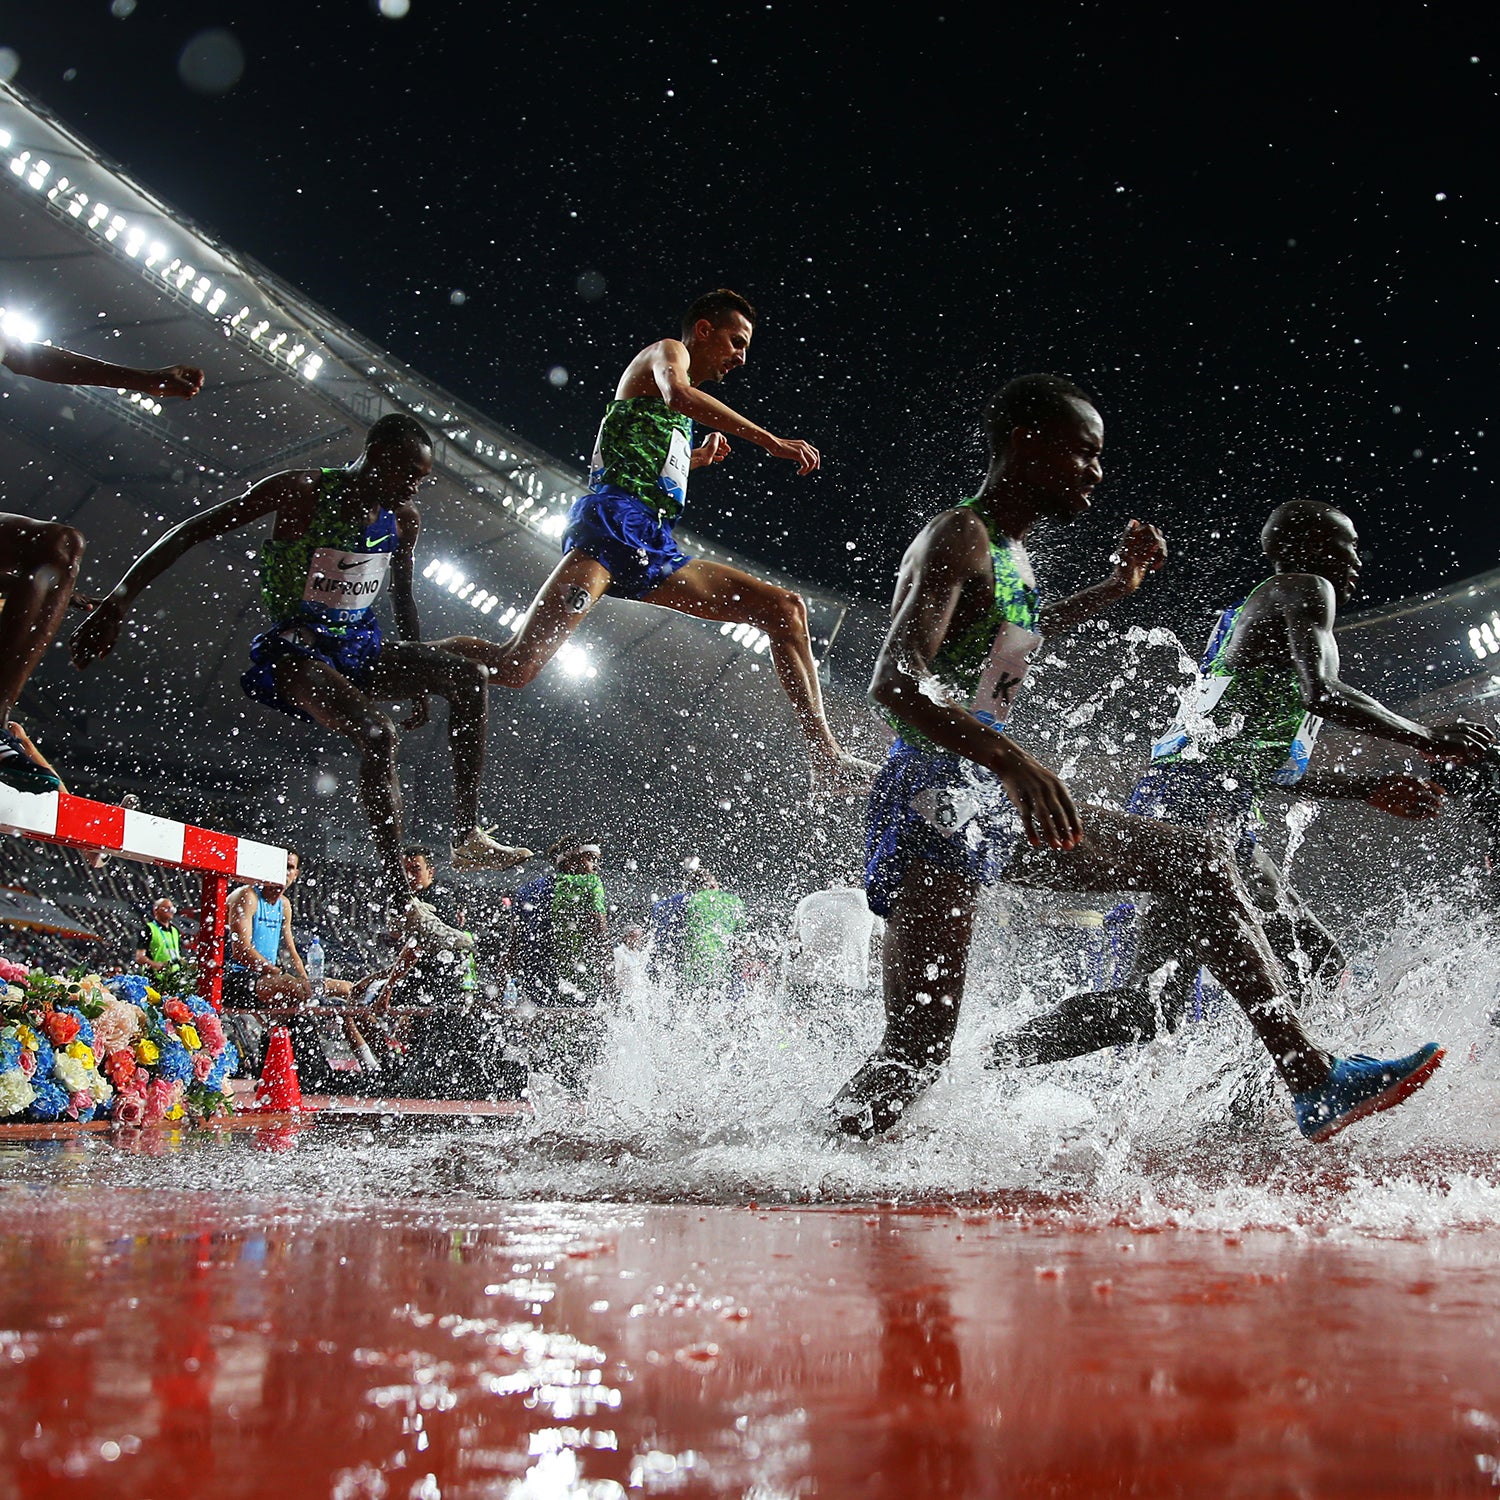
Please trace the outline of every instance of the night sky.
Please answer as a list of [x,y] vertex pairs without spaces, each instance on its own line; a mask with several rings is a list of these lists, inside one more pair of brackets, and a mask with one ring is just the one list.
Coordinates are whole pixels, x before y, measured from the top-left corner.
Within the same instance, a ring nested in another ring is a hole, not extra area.
[[[1050,551],[1062,584],[1096,573],[1098,549],[1127,514],[1158,520],[1177,548],[1172,597],[1209,604],[1256,573],[1253,538],[1271,503],[1301,493],[1345,504],[1370,545],[1369,601],[1389,599],[1497,565],[1494,490],[1498,233],[1492,216],[1498,23],[1409,3],[1367,9],[1354,31],[1328,7],[1172,7],[1143,20],[1126,7],[921,5],[899,15],[865,6],[411,2],[403,19],[382,18],[372,0],[234,3],[110,0],[0,0],[0,42],[20,60],[14,80],[172,204],[297,285],[394,354],[559,456],[579,460],[623,364],[642,344],[671,331],[692,293],[722,283],[743,291],[762,311],[749,367],[717,391],[777,433],[816,442],[827,467],[810,481],[748,446],[694,485],[692,524],[827,587],[880,599],[919,520],[975,487],[984,462],[974,419],[985,395],[1010,374],[1057,369],[1097,392],[1109,434],[1099,512]],[[227,26],[244,52],[243,78],[226,92],[205,95],[182,82],[178,59],[195,34]]]

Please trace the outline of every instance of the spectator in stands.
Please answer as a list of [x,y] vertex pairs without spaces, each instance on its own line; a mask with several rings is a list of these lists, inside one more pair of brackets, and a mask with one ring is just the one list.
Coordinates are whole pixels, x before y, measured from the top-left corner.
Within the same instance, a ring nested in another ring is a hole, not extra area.
[[859,876],[835,877],[828,888],[810,893],[798,902],[788,932],[788,989],[799,1011],[811,1022],[843,1028],[852,1020],[857,1001],[871,989],[870,960],[872,938],[885,925],[870,911]]
[[744,904],[740,897],[722,889],[717,875],[700,864],[693,874],[697,889],[688,895],[683,907],[683,926],[681,983],[691,990],[718,995],[726,994],[733,975],[736,949],[748,926]]
[[586,1074],[597,1061],[607,1032],[603,1003],[612,986],[613,974],[607,938],[606,897],[600,871],[600,845],[571,836],[558,839],[547,852],[556,872],[525,884],[515,895],[516,925],[510,965],[524,1007],[531,1015],[525,1032],[533,1066],[574,1092],[582,1088]]
[[[72,597],[86,541],[73,526],[0,512],[0,727],[0,783],[28,793],[55,791],[61,785],[56,773],[33,751],[12,720],[19,696],[55,635]],[[186,365],[148,371],[99,361],[61,348],[20,340],[0,329],[0,363],[15,373],[50,383],[122,388],[156,396],[190,399],[203,386],[203,371]]]
[[[448,1004],[472,1002],[477,984],[477,972],[472,949],[462,952],[444,947],[432,940],[417,937],[416,956],[408,980],[419,996],[417,1003]],[[460,893],[436,881],[435,856],[431,849],[412,845],[404,851],[404,861],[413,894],[433,908],[444,925],[471,936],[464,899]]]
[[134,957],[135,965],[153,971],[161,971],[180,964],[183,959],[181,930],[175,925],[176,907],[170,897],[162,897],[153,904],[151,917],[139,932]]
[[[293,936],[291,907],[286,892],[300,874],[300,856],[295,849],[287,849],[287,876],[282,884],[240,886],[229,894],[226,910],[227,935],[224,992],[226,1008],[239,1011],[296,1009],[310,1005],[315,996]],[[294,1032],[298,1065],[308,1086],[318,1088],[327,1065],[320,1053],[307,1045],[310,1033]],[[250,1071],[258,1071],[258,1060],[264,1053],[264,1027],[258,1023],[238,1026],[236,1039]],[[354,994],[363,994],[374,975],[351,982],[325,977],[322,990],[326,999],[347,1002]]]

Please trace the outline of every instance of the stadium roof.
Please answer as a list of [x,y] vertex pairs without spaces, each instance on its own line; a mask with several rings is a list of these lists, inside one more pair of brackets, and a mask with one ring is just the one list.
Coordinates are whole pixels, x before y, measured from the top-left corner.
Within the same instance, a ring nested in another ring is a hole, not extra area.
[[[375,419],[391,410],[414,413],[437,435],[437,487],[424,495],[417,596],[426,638],[466,632],[498,638],[557,560],[556,538],[583,476],[396,360],[149,192],[14,88],[0,86],[0,211],[7,247],[0,302],[12,331],[129,365],[202,364],[208,384],[191,404],[28,381],[0,372],[0,465],[7,509],[76,524],[90,540],[81,590],[103,592],[146,543],[169,525],[279,469],[346,463]],[[543,847],[560,825],[587,828],[661,863],[685,847],[725,854],[749,841],[771,858],[790,857],[807,842],[799,813],[765,827],[765,803],[790,807],[806,786],[805,758],[763,640],[632,603],[608,601],[530,690],[494,693],[485,807],[504,836]],[[260,538],[247,531],[192,553],[140,598],[130,633],[105,665],[80,678],[54,650],[22,703],[30,727],[81,790],[110,799],[134,790],[146,806],[265,835],[305,837],[310,817],[351,860],[365,858],[364,818],[350,802],[352,761],[337,741],[250,702],[237,685],[251,635],[264,626],[251,555]],[[439,712],[402,750],[414,836],[446,825],[450,780]],[[808,598],[816,634],[825,646],[846,618],[846,602],[785,579]],[[870,621],[847,632],[852,678],[867,670]],[[779,576],[696,535],[682,533],[687,549]],[[846,728],[863,713],[852,700],[841,711]]]

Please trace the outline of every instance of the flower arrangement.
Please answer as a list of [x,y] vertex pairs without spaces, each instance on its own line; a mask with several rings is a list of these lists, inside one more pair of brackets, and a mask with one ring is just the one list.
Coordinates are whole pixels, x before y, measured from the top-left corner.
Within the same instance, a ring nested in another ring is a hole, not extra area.
[[80,971],[60,979],[0,958],[0,1121],[92,1120],[103,1116],[120,1125],[138,1125],[158,1120],[205,1119],[230,1110],[228,1079],[239,1059],[211,1005],[196,996],[162,996],[137,976],[117,976],[108,981]]

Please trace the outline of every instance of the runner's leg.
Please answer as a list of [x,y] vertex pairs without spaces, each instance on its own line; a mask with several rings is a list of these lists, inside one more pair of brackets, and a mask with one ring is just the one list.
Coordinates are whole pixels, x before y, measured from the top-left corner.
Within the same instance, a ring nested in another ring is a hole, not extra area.
[[387,641],[382,648],[370,676],[371,695],[380,698],[409,699],[431,694],[446,699],[449,705],[448,735],[453,764],[455,813],[453,843],[459,844],[478,827],[478,802],[486,748],[489,679],[482,665],[448,648],[411,641]]
[[1228,845],[1199,831],[1089,806],[1081,810],[1085,833],[1083,843],[1067,854],[1022,847],[1005,878],[1019,884],[1070,892],[1135,890],[1172,899],[1154,903],[1142,930],[1140,975],[1152,952],[1181,952],[1185,942],[1237,1000],[1293,1094],[1321,1087],[1328,1077],[1332,1060],[1304,1031],[1289,1001],[1287,982],[1258,922],[1258,914],[1235,867]]
[[948,1059],[962,1001],[979,884],[967,876],[943,870],[921,859],[912,861],[891,906],[882,958],[886,1027],[880,1047],[840,1092],[831,1107],[836,1125],[849,1134],[866,1137],[889,1129],[912,1102],[929,1087]]
[[611,573],[593,557],[575,548],[567,553],[538,592],[508,641],[493,642],[473,637],[456,637],[430,643],[434,646],[488,666],[494,683],[518,689],[529,684],[574,632],[611,583]]
[[646,602],[706,620],[747,624],[763,632],[769,639],[772,662],[815,759],[833,768],[839,764],[840,748],[826,721],[816,663],[811,647],[806,606],[800,595],[723,564],[695,558],[643,597]]
[[0,592],[5,602],[0,614],[0,725],[12,717],[19,695],[56,633],[73,591],[85,546],[84,536],[72,526],[37,521],[23,516],[0,513]]

